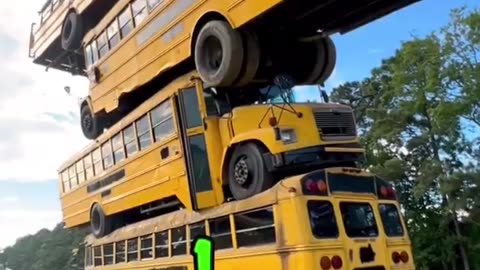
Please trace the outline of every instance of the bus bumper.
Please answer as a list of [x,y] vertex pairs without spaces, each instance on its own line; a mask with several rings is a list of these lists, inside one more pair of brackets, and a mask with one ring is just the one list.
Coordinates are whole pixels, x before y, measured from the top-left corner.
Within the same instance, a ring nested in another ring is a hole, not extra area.
[[357,144],[351,144],[353,145],[331,146],[319,146],[311,147],[289,151],[277,154],[268,153],[264,154],[264,159],[268,172],[284,171],[284,170],[301,172],[311,167],[313,168],[337,166],[351,166],[356,162],[364,162],[365,160],[364,150]]

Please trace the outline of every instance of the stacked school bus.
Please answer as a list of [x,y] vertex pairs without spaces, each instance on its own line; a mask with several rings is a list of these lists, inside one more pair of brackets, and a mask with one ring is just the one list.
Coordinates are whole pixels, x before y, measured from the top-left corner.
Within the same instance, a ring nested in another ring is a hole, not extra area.
[[234,270],[253,269],[293,270],[300,269],[327,270],[358,270],[415,269],[410,241],[395,193],[392,188],[385,180],[357,169],[337,167],[314,171],[285,179],[266,191],[240,201],[229,202],[217,207],[196,212],[180,210],[121,228],[103,238],[87,237],[85,243],[85,270],[154,269],[171,269],[194,270],[192,255],[202,256],[200,260],[210,259],[209,251],[192,248],[195,237],[207,235],[212,238],[215,255],[215,269],[230,269]]
[[220,87],[206,87],[194,70],[174,80],[104,133],[94,142],[64,163],[59,170],[62,206],[65,224],[69,227],[90,223],[93,233],[98,237],[105,235],[124,223],[134,222],[140,214],[162,213],[180,208],[196,210],[219,205],[231,198],[238,200],[244,199],[267,189],[280,179],[315,169],[339,165],[355,167],[355,163],[362,160],[364,155],[357,136],[353,111],[348,106],[326,103],[293,103],[277,85],[260,89],[253,87],[245,87],[243,92]]
[[259,1],[255,0],[161,0],[48,0],[41,12],[41,23],[35,32],[32,27],[30,53],[35,63],[87,76],[91,82],[89,95],[81,105],[81,125],[86,138],[94,139],[173,79],[195,68],[203,82],[210,87],[232,87],[231,92],[242,86],[254,84],[263,87],[270,84],[273,78],[280,73],[287,74],[294,79],[295,84],[315,84],[324,82],[330,75],[335,65],[336,54],[334,44],[328,36],[337,32],[344,33],[417,1],[413,0],[357,0],[310,1],[276,0]]

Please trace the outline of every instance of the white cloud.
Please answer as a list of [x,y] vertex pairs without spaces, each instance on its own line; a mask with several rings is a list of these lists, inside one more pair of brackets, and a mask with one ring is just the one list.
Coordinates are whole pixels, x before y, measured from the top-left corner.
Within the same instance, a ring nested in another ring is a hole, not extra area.
[[36,210],[19,208],[15,209],[0,209],[0,249],[14,244],[17,238],[30,234],[33,234],[44,228],[51,229],[61,220],[61,211],[43,210]]
[[19,201],[19,199],[18,197],[14,195],[9,195],[11,196],[1,197],[0,198],[0,205],[8,205],[13,204]]
[[[20,2],[6,1],[0,11],[0,55],[2,59],[0,66],[0,180],[33,181],[39,181],[56,178],[58,166],[72,154],[85,146],[88,142],[83,136],[81,132],[78,118],[79,110],[76,96],[84,96],[88,91],[88,83],[86,79],[81,77],[74,77],[67,73],[51,70],[45,73],[45,67],[33,64],[27,56],[30,26],[30,22],[37,20],[36,12],[40,7],[42,3],[35,1]],[[72,88],[73,96],[68,96],[63,89],[67,85]]]

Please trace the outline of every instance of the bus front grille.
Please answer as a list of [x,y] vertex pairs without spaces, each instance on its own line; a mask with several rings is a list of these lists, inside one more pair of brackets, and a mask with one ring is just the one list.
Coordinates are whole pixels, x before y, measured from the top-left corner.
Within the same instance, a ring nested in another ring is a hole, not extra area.
[[315,122],[320,134],[321,138],[325,140],[350,140],[356,137],[356,129],[353,112],[349,111],[315,111],[314,114]]

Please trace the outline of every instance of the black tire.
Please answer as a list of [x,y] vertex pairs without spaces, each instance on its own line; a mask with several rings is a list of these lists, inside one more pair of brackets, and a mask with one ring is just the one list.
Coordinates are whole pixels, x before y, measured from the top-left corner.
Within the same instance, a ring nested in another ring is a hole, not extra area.
[[109,234],[112,230],[113,228],[112,217],[106,216],[105,215],[100,205],[95,203],[91,210],[90,217],[90,226],[91,232],[96,238],[100,238],[104,236]]
[[62,26],[61,41],[62,48],[65,50],[71,51],[80,49],[82,46],[82,41],[84,34],[83,30],[83,26],[81,16],[74,12],[70,12],[66,17],[64,21]]
[[80,117],[81,123],[81,128],[84,135],[87,139],[93,140],[95,139],[103,133],[103,130],[104,126],[98,116],[95,116],[91,111],[88,105],[84,105],[81,109],[81,113]]
[[335,67],[336,63],[336,49],[335,45],[333,41],[330,37],[325,37],[327,38],[323,38],[319,41],[324,43],[324,45],[322,46],[325,51],[325,56],[326,54],[324,67],[322,68],[322,72],[320,72],[320,76],[315,79],[314,82],[317,83],[322,84],[329,78],[333,71]]
[[251,143],[238,146],[234,151],[229,161],[227,176],[228,176],[228,185],[233,197],[237,200],[248,198],[265,190],[273,186],[273,177],[270,172],[267,171],[263,157],[264,151],[255,144]]
[[242,38],[244,50],[244,60],[240,74],[235,85],[238,86],[242,86],[246,85],[252,81],[255,77],[259,68],[260,63],[260,59],[261,49],[257,37],[253,32],[249,31],[242,31]]
[[206,23],[200,31],[195,42],[194,56],[195,60],[195,65],[198,72],[203,81],[210,86],[230,86],[238,77],[242,67],[244,54],[242,41],[240,33],[232,28],[228,23],[224,21],[215,20]]
[[[292,44],[287,44],[281,51],[283,52],[279,55],[276,55],[274,61],[277,66],[277,72],[285,73],[291,76],[297,84],[323,84],[333,71],[336,63],[336,52],[334,44],[330,37],[324,37],[306,42],[296,42]],[[297,52],[293,54],[290,52]]]

